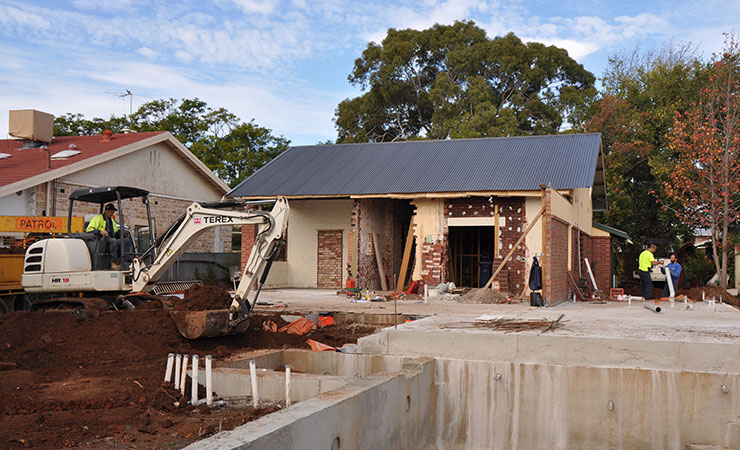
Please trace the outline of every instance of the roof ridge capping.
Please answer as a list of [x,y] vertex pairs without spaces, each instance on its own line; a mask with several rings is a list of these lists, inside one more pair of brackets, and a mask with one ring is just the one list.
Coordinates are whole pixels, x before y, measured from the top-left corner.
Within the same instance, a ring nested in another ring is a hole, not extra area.
[[464,138],[446,139],[421,139],[375,142],[358,142],[346,143],[324,144],[310,144],[291,146],[288,149],[314,147],[352,146],[366,145],[370,144],[375,145],[410,144],[418,143],[421,144],[425,143],[446,142],[474,141],[493,140],[524,139],[547,138],[577,137],[590,136],[601,136],[601,132],[591,132],[587,133],[567,133],[544,135],[532,135],[512,136],[490,137]]

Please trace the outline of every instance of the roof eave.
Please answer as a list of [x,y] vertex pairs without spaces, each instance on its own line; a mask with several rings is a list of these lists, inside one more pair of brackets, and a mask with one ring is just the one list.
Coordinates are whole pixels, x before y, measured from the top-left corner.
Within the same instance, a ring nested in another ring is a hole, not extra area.
[[228,186],[201,162],[168,131],[156,135],[106,152],[63,167],[58,168],[5,186],[0,187],[0,198],[10,194],[24,190],[80,171],[119,157],[129,154],[159,143],[167,143],[180,152],[191,165],[203,172],[208,180],[224,194],[229,190]]

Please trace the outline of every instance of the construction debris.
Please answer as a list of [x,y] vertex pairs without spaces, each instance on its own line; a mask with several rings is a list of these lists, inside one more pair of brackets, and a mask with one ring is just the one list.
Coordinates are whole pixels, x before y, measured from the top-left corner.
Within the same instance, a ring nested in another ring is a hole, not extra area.
[[[496,331],[504,331],[505,333],[514,332],[536,330],[542,330],[543,333],[562,327],[567,320],[563,320],[565,314],[561,314],[557,319],[551,321],[546,319],[538,320],[527,320],[509,319],[501,317],[496,317],[485,315],[476,318],[475,322],[465,322],[473,325],[478,328],[484,328]],[[460,326],[455,327],[449,326],[444,328],[468,328]]]

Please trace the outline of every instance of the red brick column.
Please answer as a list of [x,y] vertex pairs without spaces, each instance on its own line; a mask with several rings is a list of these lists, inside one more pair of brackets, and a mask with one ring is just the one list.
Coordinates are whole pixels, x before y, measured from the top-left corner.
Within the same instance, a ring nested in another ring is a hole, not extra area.
[[248,260],[256,238],[257,225],[242,225],[241,248],[241,270],[243,271],[247,261]]
[[446,268],[444,262],[446,259],[446,243],[442,242],[426,243],[422,244],[422,264],[421,273],[423,283],[431,286],[440,284],[446,279]]
[[546,248],[547,256],[547,270],[546,275],[548,279],[547,299],[550,304],[554,305],[567,300],[568,292],[567,272],[568,268],[568,223],[555,216],[549,217],[549,228],[548,239]]
[[592,237],[592,255],[593,261],[589,258],[597,285],[600,290],[608,294],[608,290],[612,287],[611,282],[611,237],[600,237]]

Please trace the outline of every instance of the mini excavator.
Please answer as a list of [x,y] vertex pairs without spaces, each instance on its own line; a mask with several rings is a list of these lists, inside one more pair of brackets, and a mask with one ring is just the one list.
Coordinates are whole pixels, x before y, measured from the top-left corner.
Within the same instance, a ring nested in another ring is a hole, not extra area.
[[[248,260],[245,265],[231,305],[224,309],[197,311],[169,311],[180,333],[188,339],[194,339],[242,333],[248,328],[259,293],[266,279],[273,261],[283,244],[288,222],[289,208],[286,198],[278,197],[275,201],[241,202],[236,200],[210,203],[192,203],[183,214],[155,239],[152,232],[152,219],[147,190],[124,186],[101,187],[78,189],[70,194],[69,219],[71,225],[74,202],[99,203],[101,215],[105,204],[113,203],[118,205],[120,237],[115,248],[121,249],[115,255],[110,253],[112,236],[105,237],[93,232],[71,233],[71,227],[65,237],[43,239],[30,245],[26,252],[21,283],[27,295],[31,297],[32,309],[48,309],[52,307],[66,307],[90,309],[133,309],[156,287],[158,281],[171,265],[177,261],[191,243],[206,231],[217,226],[258,225],[256,239]],[[144,249],[140,239],[135,239],[126,224],[122,200],[139,198],[146,209],[150,232],[149,247]],[[273,203],[270,211],[250,208],[259,203]],[[252,301],[247,298],[256,285],[257,289]]]

